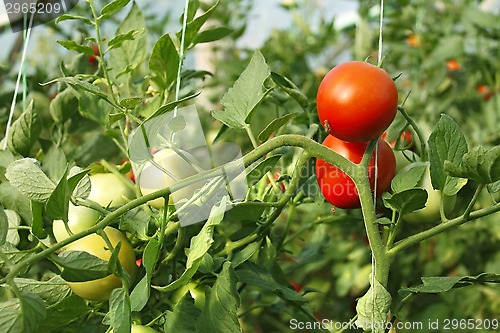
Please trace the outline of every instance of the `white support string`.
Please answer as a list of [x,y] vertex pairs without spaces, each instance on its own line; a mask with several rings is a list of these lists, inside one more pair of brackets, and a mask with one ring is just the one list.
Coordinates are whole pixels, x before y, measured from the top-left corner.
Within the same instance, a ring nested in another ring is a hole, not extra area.
[[35,13],[32,13],[27,30],[26,37],[24,43],[19,72],[18,73],[16,84],[14,91],[13,99],[10,110],[8,121],[6,126],[6,130],[4,138],[3,150],[7,150],[9,130],[11,126],[16,103],[17,99],[17,95],[19,90],[20,82],[23,72],[26,56],[28,45],[30,38],[33,20]]

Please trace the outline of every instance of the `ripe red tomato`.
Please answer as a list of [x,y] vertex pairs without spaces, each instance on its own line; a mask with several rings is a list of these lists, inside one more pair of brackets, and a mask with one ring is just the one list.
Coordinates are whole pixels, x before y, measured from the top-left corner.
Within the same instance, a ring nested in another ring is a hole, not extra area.
[[317,109],[320,121],[330,134],[342,140],[352,142],[365,142],[380,136],[388,127],[396,117],[398,102],[398,92],[395,84],[391,77],[382,69],[366,62],[356,61],[351,61],[340,64],[329,71],[320,84],[317,96]]
[[[330,203],[339,208],[350,209],[361,207],[358,192],[354,183],[351,178],[335,166],[321,159],[317,159],[316,164],[316,177],[320,188],[324,196]],[[384,139],[379,139],[378,144],[378,158],[377,165],[378,169],[377,190],[377,196],[388,190],[391,182],[396,172],[396,162],[394,154],[388,143]],[[359,164],[368,145],[368,142],[345,142],[330,135],[324,140],[323,144],[354,163]],[[373,192],[375,175],[375,150],[370,160],[368,168],[368,174],[372,192]]]
[[403,149],[407,149],[414,150],[413,141],[413,137],[412,133],[408,130],[405,130],[401,135],[398,144],[398,140],[394,140],[390,142],[388,142],[387,137],[387,132],[384,132],[381,136],[381,138],[387,141],[392,148],[396,148],[396,144],[399,150]]
[[98,59],[97,61],[97,56],[99,56],[100,55],[98,46],[96,45],[98,44],[92,44],[91,47],[93,50],[93,55],[89,56],[88,58],[88,62],[93,65],[97,65]]

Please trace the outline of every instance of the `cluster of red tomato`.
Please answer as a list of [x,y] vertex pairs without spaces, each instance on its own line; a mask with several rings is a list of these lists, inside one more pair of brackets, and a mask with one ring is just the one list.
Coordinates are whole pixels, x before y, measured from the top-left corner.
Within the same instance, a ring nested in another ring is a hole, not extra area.
[[[397,113],[398,101],[398,91],[393,79],[382,69],[366,62],[356,61],[351,61],[340,64],[329,71],[320,84],[317,96],[317,110],[320,121],[329,134],[323,142],[324,145],[354,163],[359,164],[368,145],[370,140],[378,138],[378,144],[371,157],[368,167],[368,175],[372,193],[374,190],[376,177],[376,195],[380,196],[383,192],[387,191],[396,172],[396,159],[390,145],[380,137],[393,121]],[[316,175],[319,186],[324,196],[330,203],[339,208],[350,209],[360,207],[359,191],[365,189],[358,189],[351,178],[335,166],[321,159],[316,160]]]

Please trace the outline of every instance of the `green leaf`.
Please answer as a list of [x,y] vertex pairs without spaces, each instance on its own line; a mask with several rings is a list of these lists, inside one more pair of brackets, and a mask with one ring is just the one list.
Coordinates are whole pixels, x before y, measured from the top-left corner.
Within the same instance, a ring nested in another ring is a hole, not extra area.
[[110,122],[109,118],[110,114],[113,110],[109,104],[107,97],[103,99],[98,95],[84,91],[80,94],[79,99],[79,113],[84,117],[88,119],[92,120],[96,122],[106,128]]
[[100,15],[103,16],[110,16],[114,13],[127,5],[130,1],[131,0],[115,0],[105,5],[101,10]]
[[134,97],[130,98],[126,98],[119,101],[119,105],[127,109],[132,110],[140,103],[141,103],[143,99],[140,97]]
[[[146,44],[147,33],[138,34],[133,40],[125,40],[120,48],[113,48],[109,50],[108,65],[110,69],[111,76],[115,78],[115,81],[118,85],[121,97],[127,97],[138,96],[137,92],[132,90],[134,87],[131,76],[135,71],[141,68],[146,58],[147,42]],[[136,2],[133,2],[132,8],[125,19],[122,22],[118,28],[115,35],[125,34],[133,30],[146,31],[145,20]]]
[[262,142],[265,141],[274,133],[280,128],[286,125],[290,120],[291,119],[297,115],[297,113],[291,113],[275,119],[270,123],[266,126],[266,127],[258,136],[258,140]]
[[64,14],[56,18],[55,24],[56,22],[56,24],[66,20],[79,20],[89,25],[94,25],[94,22],[91,20],[83,16],[73,15],[68,14]]
[[428,194],[425,189],[417,188],[406,190],[396,193],[392,195],[389,194],[383,195],[383,200],[385,206],[402,214],[410,213],[416,210],[424,208],[426,205]]
[[63,279],[58,275],[57,275],[47,281],[40,281],[32,279],[22,278],[15,278],[14,281],[16,285],[21,291],[26,292],[30,292],[36,294],[42,298],[46,304],[52,305],[60,302],[71,294],[71,290]]
[[206,299],[204,307],[202,312],[196,323],[197,333],[203,333],[222,332],[233,333],[242,332],[239,321],[237,311],[240,304],[240,300],[237,289],[237,277],[232,267],[230,262],[224,262],[222,270],[218,275],[217,279],[209,295]]
[[275,83],[288,93],[289,96],[291,97],[306,111],[308,110],[310,105],[309,100],[307,97],[291,80],[284,76],[275,72],[271,72],[271,77]]
[[200,317],[201,311],[195,307],[193,299],[188,291],[174,307],[172,311],[167,311],[165,318],[164,332],[189,333],[198,332],[196,328],[196,318]]
[[307,302],[307,299],[286,286],[282,285],[275,281],[271,273],[263,270],[261,266],[259,266],[252,262],[248,261],[241,265],[236,271],[236,273],[240,282],[259,287],[260,288],[275,293],[281,298],[289,301],[298,302]]
[[90,56],[94,55],[94,51],[92,47],[85,45],[80,44],[73,40],[64,41],[58,40],[56,42],[61,45],[68,50],[73,51]]
[[149,68],[153,76],[151,80],[156,84],[158,89],[165,90],[176,80],[179,63],[179,54],[169,34],[164,34],[155,44],[148,63]]
[[25,158],[12,162],[7,169],[5,177],[11,182],[9,183],[20,192],[31,200],[41,202],[47,202],[56,186],[42,171],[37,160],[29,158]]
[[266,174],[268,172],[272,172],[276,164],[283,155],[275,155],[268,158],[261,162],[253,168],[247,173],[247,181],[249,186],[252,186],[262,179]]
[[5,243],[7,239],[7,235],[9,227],[8,217],[7,216],[4,211],[4,210],[0,205],[0,246],[5,244]]
[[430,171],[433,188],[440,190],[446,195],[454,195],[463,186],[463,182],[446,174],[444,167],[445,161],[449,161],[456,165],[458,165],[462,159],[462,157],[468,150],[468,146],[465,137],[460,128],[452,118],[443,114],[429,138]]
[[11,210],[18,213],[25,221],[32,221],[31,204],[31,200],[30,200],[10,184],[7,182],[0,184],[0,201],[3,207]]
[[500,180],[493,183],[489,184],[488,184],[487,188],[490,193],[496,193],[500,191]]
[[458,55],[463,54],[463,37],[458,34],[454,35],[449,35],[441,38],[433,50],[430,55],[428,55],[423,63],[423,68],[427,69],[431,67],[443,64],[446,60],[451,59],[456,59]]
[[24,332],[28,333],[35,332],[40,324],[46,317],[46,309],[42,299],[38,295],[28,292],[23,294],[21,299],[16,298],[5,302],[0,303],[0,327],[2,327],[2,332],[7,333],[13,333]]
[[59,220],[68,221],[68,207],[71,193],[68,182],[67,177],[68,169],[66,169],[48,200],[46,204],[46,212],[49,217],[53,220]]
[[[193,39],[195,38],[201,28],[213,13],[221,1],[218,0],[213,6],[209,8],[206,12],[190,21],[188,21],[185,33],[185,45],[189,48],[192,44]],[[181,40],[181,33],[183,32],[178,32],[177,35],[178,39]]]
[[190,95],[182,98],[176,101],[171,102],[162,106],[155,111],[152,115],[148,117],[144,123],[147,121],[164,114],[168,112],[172,111],[180,104],[196,97],[201,93],[197,93],[197,94]]
[[256,50],[249,64],[234,84],[223,97],[221,103],[224,107],[224,111],[212,110],[212,116],[224,123],[229,127],[239,129],[244,129],[247,125],[246,120],[249,115],[262,101],[266,94],[263,89],[265,80],[270,76],[270,70],[264,58],[260,52]]
[[476,146],[469,152],[463,155],[461,162],[457,165],[448,161],[445,161],[445,169],[451,176],[471,179],[483,184],[488,184],[496,182],[500,180],[500,145],[487,150],[480,146]]
[[213,28],[205,30],[201,32],[194,36],[192,43],[193,45],[202,43],[206,43],[216,41],[221,39],[231,34],[234,30],[230,28],[224,27],[215,27],[217,28]]
[[60,179],[62,175],[66,172],[67,162],[65,154],[63,150],[55,145],[52,145],[45,154],[42,163],[42,169],[49,178],[54,181]]
[[150,293],[151,284],[151,280],[153,273],[155,267],[159,257],[160,249],[160,244],[157,239],[151,238],[144,249],[142,261],[144,267],[146,271],[146,274],[136,286],[132,292],[130,296],[131,300],[131,305],[132,311],[141,311],[144,307],[149,299]]
[[144,33],[144,29],[134,29],[126,33],[116,35],[115,37],[108,42],[108,50],[121,47],[124,42],[127,41],[132,41],[136,39],[139,36]]
[[241,250],[233,255],[231,262],[233,268],[236,268],[248,260],[258,251],[260,247],[260,243],[256,242],[252,242],[254,243],[251,243]]
[[415,164],[415,165],[407,169],[409,170],[404,169],[400,172],[396,174],[391,183],[391,187],[394,193],[402,192],[411,189],[415,188],[422,180],[428,166],[427,164]]
[[8,224],[8,228],[6,237],[6,241],[11,244],[15,246],[17,246],[18,245],[20,241],[20,237],[19,233],[18,228],[21,224],[21,219],[19,215],[16,211],[12,210],[4,210],[4,213],[7,217]]
[[44,230],[43,225],[43,204],[39,202],[33,201],[31,201],[32,213],[33,218],[31,227],[31,231],[33,235],[40,239],[45,239],[47,236],[47,232]]
[[70,192],[75,198],[79,198],[86,199],[90,193],[91,189],[91,185],[90,178],[88,175],[89,170],[84,170],[77,166],[75,166],[70,169],[69,173],[68,182]]
[[59,302],[53,305],[47,307],[47,315],[45,320],[41,324],[38,330],[40,332],[59,332],[61,328],[67,327],[73,322],[89,314],[91,310],[87,305],[85,300],[76,295],[72,295],[63,299]]
[[213,234],[215,226],[220,224],[224,216],[226,206],[228,198],[224,196],[219,206],[215,205],[212,209],[208,220],[198,234],[191,239],[190,246],[187,252],[187,257],[186,268],[182,275],[176,280],[166,286],[162,287],[155,286],[154,288],[161,291],[171,291],[176,289],[183,285],[187,284],[192,277],[196,272],[204,256],[211,247],[214,241],[213,238]]
[[355,324],[366,331],[370,331],[373,327],[372,333],[381,333],[385,332],[385,325],[382,324],[387,321],[387,316],[391,303],[391,294],[374,278],[374,285],[369,288],[365,295],[360,298],[356,306],[358,317]]
[[79,88],[96,96],[108,102],[108,103],[112,103],[108,98],[107,94],[101,91],[99,87],[90,83],[86,81],[81,80],[75,77],[61,77],[48,82],[41,85],[47,85],[52,84],[58,82],[62,82],[67,84],[71,86]]
[[415,293],[437,293],[446,292],[454,288],[458,288],[468,286],[473,284],[494,283],[500,283],[500,274],[494,274],[482,273],[476,276],[450,277],[421,277],[422,284],[414,287],[404,288],[399,291],[405,291]]
[[122,288],[115,288],[112,292],[110,297],[109,304],[110,309],[109,311],[113,328],[113,333],[130,333],[131,327],[131,312],[130,299],[127,291]]
[[11,126],[9,130],[8,144],[9,150],[24,156],[28,155],[30,150],[38,139],[42,130],[42,123],[40,118],[34,110],[34,102],[30,101],[26,110]]
[[64,251],[58,255],[57,264],[61,265],[64,268],[61,274],[61,277],[68,282],[81,282],[103,278],[109,275],[108,270],[108,262],[92,255],[90,253],[83,251]]
[[78,110],[78,100],[77,95],[74,89],[65,89],[58,93],[55,98],[51,101],[50,106],[50,113],[55,122],[62,123],[66,121],[72,117]]

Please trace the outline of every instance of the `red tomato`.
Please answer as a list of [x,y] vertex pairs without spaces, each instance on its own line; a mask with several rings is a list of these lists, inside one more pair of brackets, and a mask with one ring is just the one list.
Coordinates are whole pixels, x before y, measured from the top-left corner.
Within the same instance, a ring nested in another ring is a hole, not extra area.
[[342,140],[352,142],[365,142],[380,136],[388,127],[396,117],[398,102],[398,92],[395,84],[391,77],[382,69],[366,62],[356,61],[350,61],[339,65],[330,70],[320,84],[317,96],[317,109],[320,121],[330,134]]
[[[335,166],[321,159],[317,159],[316,164],[316,177],[320,188],[324,196],[330,203],[339,208],[350,209],[361,207],[358,192],[354,183],[351,178]],[[377,196],[388,190],[391,182],[396,172],[396,162],[394,154],[388,143],[384,140],[380,139],[378,142],[378,163]],[[354,163],[359,164],[368,145],[368,142],[345,142],[330,135],[324,140],[323,144]],[[372,192],[373,191],[375,175],[375,150],[370,160],[368,168],[368,174]]]
[[96,57],[100,55],[98,46],[96,45],[98,44],[92,44],[91,46],[93,50],[93,53],[94,55],[88,57],[88,62],[93,65],[96,65],[98,61]]
[[387,132],[384,132],[381,136],[382,139],[386,140],[392,148],[395,148],[397,144],[399,149],[408,149],[413,150],[413,137],[412,133],[408,130],[405,130],[401,135],[399,140],[399,144],[398,144],[398,140],[394,140],[390,142],[387,141],[387,136]]
[[494,94],[491,90],[488,85],[480,84],[482,85],[477,86],[477,89],[476,89],[479,94],[482,95],[483,99],[484,100],[486,101],[492,98]]
[[461,69],[461,65],[460,64],[457,60],[453,59],[451,59],[446,62],[446,63],[448,71],[452,72],[457,71],[459,71]]
[[406,38],[406,43],[411,47],[417,48],[421,46],[421,43],[420,38],[418,35],[412,34]]

